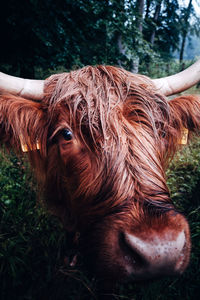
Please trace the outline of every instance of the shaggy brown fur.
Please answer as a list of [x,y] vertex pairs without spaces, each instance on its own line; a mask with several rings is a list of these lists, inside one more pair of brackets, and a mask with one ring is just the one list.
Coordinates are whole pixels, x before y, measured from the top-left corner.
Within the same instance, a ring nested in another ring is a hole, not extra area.
[[[170,101],[156,91],[150,79],[146,77],[132,74],[124,70],[109,66],[100,66],[96,67],[86,67],[80,70],[51,76],[46,80],[45,91],[45,96],[41,103],[35,103],[26,99],[9,95],[0,95],[0,140],[7,145],[20,150],[20,140],[27,144],[30,149],[39,141],[41,145],[40,151],[29,151],[28,155],[35,169],[39,180],[43,187],[47,205],[51,211],[59,217],[69,231],[81,231],[85,235],[90,232],[91,224],[105,224],[97,227],[97,231],[87,236],[100,235],[99,241],[110,231],[109,227],[114,226],[115,230],[123,231],[127,228],[134,228],[141,231],[149,227],[163,228],[171,226],[176,221],[169,221],[167,216],[174,208],[170,199],[165,177],[165,170],[169,160],[177,149],[183,126],[193,131],[198,131],[200,126],[200,98],[196,96],[183,96]],[[64,138],[62,132],[67,128],[72,132],[73,138],[67,142]],[[93,249],[97,249],[98,242]]]

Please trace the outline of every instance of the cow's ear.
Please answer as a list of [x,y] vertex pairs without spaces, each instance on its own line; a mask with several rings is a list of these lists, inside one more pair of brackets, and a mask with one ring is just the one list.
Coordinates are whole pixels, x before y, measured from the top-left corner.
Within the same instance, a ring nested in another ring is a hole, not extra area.
[[36,150],[40,148],[43,141],[46,137],[45,128],[46,128],[44,123],[45,121],[42,105],[41,103],[32,101],[18,96],[8,95],[0,95],[0,144],[4,144],[8,147],[11,147],[18,151],[31,151]]
[[200,95],[182,95],[182,96],[175,98],[174,99],[169,101],[169,103],[171,110],[171,126],[179,131],[185,128],[191,131],[199,133],[200,129]]

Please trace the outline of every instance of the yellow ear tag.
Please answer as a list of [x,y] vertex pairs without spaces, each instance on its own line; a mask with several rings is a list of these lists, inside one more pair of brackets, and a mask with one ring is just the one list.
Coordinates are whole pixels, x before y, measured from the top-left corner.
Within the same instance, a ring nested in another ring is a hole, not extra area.
[[23,142],[23,138],[24,137],[20,136],[20,140],[21,146],[22,151],[25,152],[37,150],[41,149],[41,145],[38,140],[37,142],[36,140],[36,144],[32,144],[31,145],[30,140],[29,140],[28,144]]
[[188,137],[189,131],[188,129],[183,127],[181,130],[181,139],[179,140],[179,144],[182,145],[186,145],[188,141]]

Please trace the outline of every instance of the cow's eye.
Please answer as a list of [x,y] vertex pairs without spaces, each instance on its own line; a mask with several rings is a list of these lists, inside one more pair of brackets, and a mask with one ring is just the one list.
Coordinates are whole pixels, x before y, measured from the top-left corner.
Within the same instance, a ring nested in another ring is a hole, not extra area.
[[61,133],[62,133],[63,138],[67,141],[68,141],[72,140],[73,136],[73,133],[68,129],[63,129]]

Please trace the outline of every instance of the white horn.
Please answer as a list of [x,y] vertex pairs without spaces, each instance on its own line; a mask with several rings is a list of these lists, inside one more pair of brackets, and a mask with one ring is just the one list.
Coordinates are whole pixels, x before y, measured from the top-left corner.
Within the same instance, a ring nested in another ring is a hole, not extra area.
[[40,100],[43,98],[44,92],[44,80],[35,80],[25,79],[8,75],[1,72],[0,73],[0,92],[9,93],[27,98],[29,98],[35,100]]
[[198,61],[185,70],[179,73],[166,77],[157,79],[153,79],[153,82],[159,92],[167,96],[169,96],[183,91],[188,89],[196,84],[200,81],[200,58]]

